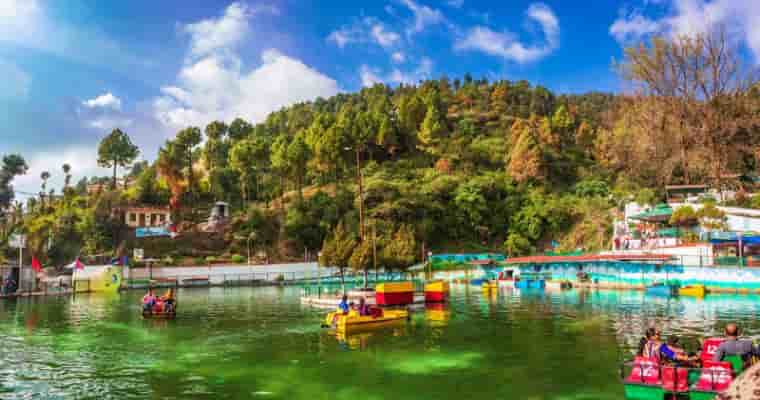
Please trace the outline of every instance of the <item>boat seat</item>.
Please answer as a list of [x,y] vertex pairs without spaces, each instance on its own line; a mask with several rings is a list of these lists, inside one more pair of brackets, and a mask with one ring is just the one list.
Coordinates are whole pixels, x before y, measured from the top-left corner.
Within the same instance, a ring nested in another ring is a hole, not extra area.
[[660,379],[660,373],[659,362],[656,358],[639,357],[634,358],[633,367],[629,376],[625,380],[626,383],[631,383],[649,385],[659,385],[662,383]]
[[689,392],[688,377],[688,369],[671,366],[663,366],[661,370],[662,380],[662,387],[664,391],[674,393]]
[[723,362],[705,361],[698,381],[694,387],[697,390],[707,392],[720,392],[726,390],[732,382],[734,377],[731,363],[727,362]]

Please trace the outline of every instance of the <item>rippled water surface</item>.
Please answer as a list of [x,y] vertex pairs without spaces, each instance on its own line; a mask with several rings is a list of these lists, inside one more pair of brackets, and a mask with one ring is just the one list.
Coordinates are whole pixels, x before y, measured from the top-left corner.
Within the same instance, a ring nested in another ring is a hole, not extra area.
[[619,361],[629,356],[643,329],[654,323],[666,334],[680,334],[687,347],[704,335],[716,335],[727,321],[739,321],[749,334],[760,334],[760,298],[752,296],[713,295],[701,300],[686,298],[668,300],[648,297],[638,292],[597,292],[569,291],[554,293],[522,292],[504,289],[485,296],[478,287],[454,286],[449,306],[417,309],[407,324],[340,338],[319,327],[323,311],[300,305],[298,288],[231,288],[185,289],[179,291],[179,314],[176,321],[142,320],[138,303],[142,293],[132,291],[111,297],[93,295],[0,302],[0,398],[93,399],[242,399],[259,398],[286,399],[467,399],[471,398],[548,399],[621,399],[623,394],[617,378]]

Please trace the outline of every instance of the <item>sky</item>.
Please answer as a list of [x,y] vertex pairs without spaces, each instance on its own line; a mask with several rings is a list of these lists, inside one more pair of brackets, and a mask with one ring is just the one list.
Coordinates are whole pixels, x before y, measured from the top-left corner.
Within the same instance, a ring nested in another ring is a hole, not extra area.
[[654,35],[671,36],[703,32],[722,25],[753,65],[760,59],[760,19],[760,0],[674,0],[588,1],[460,0],[206,0],[202,1],[170,0],[91,1],[81,0],[0,0],[0,154],[21,153],[30,165],[29,173],[15,182],[16,191],[38,192],[42,170],[52,173],[51,187],[60,187],[63,180],[62,163],[71,164],[75,181],[84,176],[110,174],[97,166],[97,143],[115,127],[128,132],[146,160],[154,160],[161,144],[185,126],[204,126],[211,121],[242,117],[253,122],[261,121],[268,113],[293,103],[355,90],[379,82],[395,85],[444,76],[454,78],[468,73],[477,78],[526,80],[564,94],[591,91],[620,92],[624,86],[614,72],[613,62],[622,58],[622,49]]

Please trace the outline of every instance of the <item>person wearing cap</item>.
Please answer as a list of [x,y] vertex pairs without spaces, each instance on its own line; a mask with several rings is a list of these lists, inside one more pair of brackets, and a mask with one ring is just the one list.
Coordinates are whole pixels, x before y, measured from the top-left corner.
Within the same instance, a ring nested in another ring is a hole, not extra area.
[[739,339],[739,329],[737,325],[733,323],[729,323],[724,330],[725,340],[719,346],[713,356],[713,361],[723,361],[726,356],[731,356],[735,355],[744,358],[748,356],[760,354],[757,347],[753,343],[751,340]]

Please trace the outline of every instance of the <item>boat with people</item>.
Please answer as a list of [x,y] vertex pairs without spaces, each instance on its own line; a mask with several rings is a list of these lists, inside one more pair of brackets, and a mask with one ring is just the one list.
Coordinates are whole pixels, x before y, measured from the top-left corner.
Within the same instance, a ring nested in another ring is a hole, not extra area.
[[731,384],[745,370],[745,362],[741,356],[733,355],[727,355],[720,361],[715,361],[714,356],[720,346],[726,339],[722,338],[708,338],[703,341],[700,354],[692,358],[674,362],[666,361],[656,357],[637,356],[632,360],[624,362],[620,369],[620,377],[623,383],[626,400],[657,400],[670,399],[711,400],[729,388]]
[[357,310],[351,309],[348,313],[344,313],[341,309],[327,314],[324,320],[323,327],[332,327],[338,332],[345,332],[353,330],[370,329],[389,325],[395,323],[406,321],[409,317],[409,312],[406,310],[388,310],[380,308],[371,308],[369,315],[361,315]]
[[173,288],[171,288],[162,296],[155,296],[152,289],[149,289],[142,300],[142,317],[148,319],[175,319],[176,317],[177,303]]

